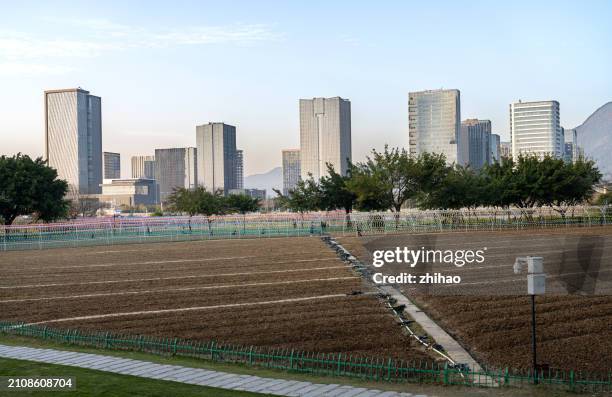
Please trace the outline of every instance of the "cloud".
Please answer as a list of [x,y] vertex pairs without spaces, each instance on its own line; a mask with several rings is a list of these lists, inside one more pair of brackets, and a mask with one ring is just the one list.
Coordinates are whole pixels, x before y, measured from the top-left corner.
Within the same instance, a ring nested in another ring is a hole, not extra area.
[[[141,27],[118,24],[104,19],[71,19],[52,17],[44,17],[39,19],[42,24],[50,24],[53,28],[61,25],[62,29],[47,29],[56,33],[50,37],[14,31],[0,31],[0,73],[14,73],[19,70],[41,73],[57,73],[68,72],[66,68],[52,64],[54,59],[87,58],[98,57],[110,52],[142,48],[167,48],[179,46],[189,46],[219,44],[248,45],[261,42],[282,40],[283,36],[271,29],[269,25],[257,24],[236,24],[220,26],[206,26],[200,25],[177,28],[161,28],[154,30]],[[78,32],[78,34],[59,34],[60,30],[66,32]]]

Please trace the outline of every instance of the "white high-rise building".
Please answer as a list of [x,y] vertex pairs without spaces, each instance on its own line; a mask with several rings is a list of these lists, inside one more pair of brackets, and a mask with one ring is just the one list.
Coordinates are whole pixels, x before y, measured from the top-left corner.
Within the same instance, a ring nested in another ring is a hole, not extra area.
[[427,152],[445,155],[448,164],[455,163],[461,165],[467,164],[469,157],[469,147],[467,134],[461,127],[460,96],[460,91],[455,89],[441,90],[431,90],[409,93],[409,103],[408,107],[409,119],[409,153],[414,156]]
[[288,195],[290,190],[294,189],[299,181],[301,172],[300,159],[300,149],[288,149],[282,151],[282,163],[283,185],[283,194]]
[[540,157],[548,154],[555,157],[562,158],[564,151],[564,141],[563,130],[560,124],[560,119],[559,102],[554,101],[521,102],[521,101],[510,104],[510,126],[512,149],[512,155],[514,159],[518,158],[519,154],[534,154]]
[[147,179],[155,179],[155,156],[144,156],[132,156],[131,161],[131,174],[133,179],[138,179],[142,178]]
[[45,157],[49,165],[57,170],[59,178],[66,180],[69,186],[68,196],[73,198],[79,195],[100,194],[103,177],[102,136],[101,107],[101,98],[89,94],[89,92],[80,88],[73,89],[49,90],[44,92],[45,102]]
[[352,158],[351,139],[351,114],[350,101],[339,97],[327,98],[299,99],[300,113],[300,139],[301,175],[302,179],[308,179],[310,173],[316,181],[327,174],[327,163],[331,164],[338,173],[345,175],[348,170],[348,165]]
[[216,122],[202,125],[196,126],[196,142],[198,161],[198,185],[202,186],[207,190],[211,192],[221,190],[227,195],[230,189],[237,189],[236,157],[237,153],[236,146],[236,127],[224,123]]

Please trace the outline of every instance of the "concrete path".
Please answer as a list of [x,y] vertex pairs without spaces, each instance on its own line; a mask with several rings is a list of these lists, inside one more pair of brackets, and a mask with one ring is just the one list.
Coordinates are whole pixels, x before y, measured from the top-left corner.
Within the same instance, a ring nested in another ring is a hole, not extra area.
[[241,375],[180,366],[159,364],[150,362],[103,355],[48,349],[0,345],[0,357],[78,367],[126,375],[205,386],[283,396],[330,397],[428,397],[423,395],[368,389],[337,384],[316,384],[309,382],[276,379],[247,375]]

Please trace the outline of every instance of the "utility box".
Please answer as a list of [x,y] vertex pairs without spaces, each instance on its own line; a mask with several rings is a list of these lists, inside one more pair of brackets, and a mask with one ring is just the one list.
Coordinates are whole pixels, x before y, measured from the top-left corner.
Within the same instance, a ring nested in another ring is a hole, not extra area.
[[[542,273],[537,274],[528,274],[528,295],[544,295],[545,293],[546,275]],[[541,266],[541,261],[540,264]]]
[[528,273],[530,274],[534,274],[543,273],[543,258],[541,257],[533,257],[529,256],[531,257],[527,257]]

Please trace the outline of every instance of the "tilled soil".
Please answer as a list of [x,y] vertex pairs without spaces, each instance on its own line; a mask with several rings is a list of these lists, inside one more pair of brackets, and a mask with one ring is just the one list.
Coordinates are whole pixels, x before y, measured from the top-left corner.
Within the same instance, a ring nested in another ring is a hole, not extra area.
[[[547,294],[536,298],[538,363],[565,370],[590,371],[607,374],[612,367],[612,297],[609,290],[612,267],[612,229],[607,227],[593,227],[550,230],[424,234],[419,236],[395,235],[388,239],[372,237],[340,237],[339,242],[366,263],[371,263],[371,249],[392,249],[399,247],[419,248],[433,241],[436,247],[454,249],[478,247],[489,247],[484,262],[477,271],[469,273],[452,267],[440,272],[451,274],[462,274],[468,285],[421,288],[400,284],[401,289],[465,347],[484,365],[495,368],[529,369],[531,365],[531,305],[525,281],[516,278],[526,279],[526,268],[519,276],[512,272],[514,257],[526,255],[540,255],[544,257],[545,272],[549,274]],[[397,264],[376,269],[387,274],[409,271],[405,266]]]
[[420,349],[413,340],[404,335],[390,313],[362,280],[345,265],[318,237],[250,240],[222,240],[56,249],[37,251],[8,252],[0,254],[0,321],[21,321],[54,327],[206,341],[329,353],[336,352],[365,356],[394,357],[406,360],[431,360],[432,356]]

